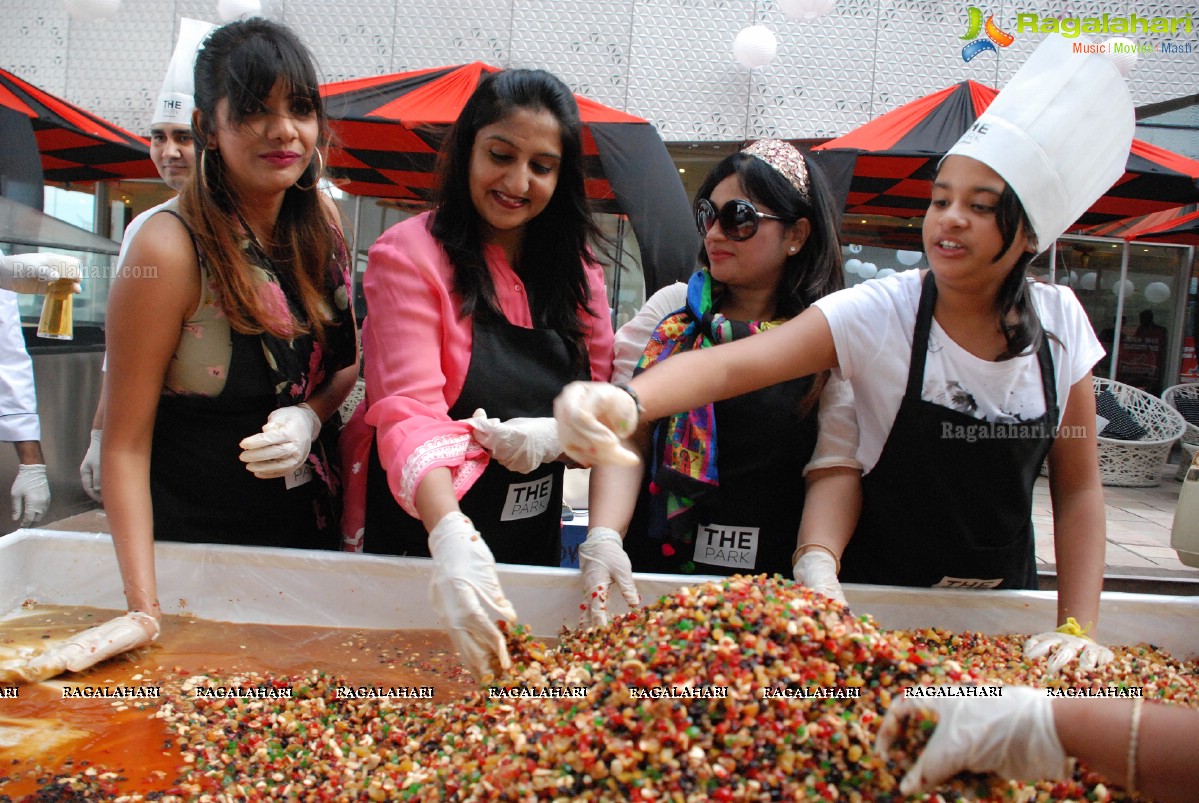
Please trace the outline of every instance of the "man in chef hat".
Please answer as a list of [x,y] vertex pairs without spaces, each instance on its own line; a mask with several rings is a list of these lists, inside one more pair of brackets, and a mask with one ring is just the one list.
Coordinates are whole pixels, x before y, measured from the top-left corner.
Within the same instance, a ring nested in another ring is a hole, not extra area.
[[[194,65],[196,54],[203,40],[216,25],[193,19],[181,18],[179,38],[153,110],[150,126],[150,155],[163,181],[178,194],[194,173],[195,155],[191,126],[191,119],[194,106]],[[80,468],[80,474],[84,490],[97,502],[101,502],[100,453],[104,416],[102,395],[94,417],[90,443]],[[119,267],[124,265],[128,247],[146,220],[172,202],[173,198],[136,216],[126,228],[117,261]]]

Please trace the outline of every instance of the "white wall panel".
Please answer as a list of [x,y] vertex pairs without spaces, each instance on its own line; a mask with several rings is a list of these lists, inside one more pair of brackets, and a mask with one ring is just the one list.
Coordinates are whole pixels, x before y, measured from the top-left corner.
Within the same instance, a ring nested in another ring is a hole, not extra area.
[[835,136],[870,120],[871,92],[874,68],[874,47],[876,16],[873,9],[843,0],[827,17],[811,22],[798,22],[787,19],[773,3],[768,4],[761,22],[775,32],[779,42],[778,56],[767,68],[756,71],[751,99],[748,137],[818,138]]
[[665,140],[735,140],[745,137],[748,113],[748,93],[754,76],[734,60],[731,46],[737,32],[755,22],[754,3],[729,0],[635,0],[628,109],[655,123]]
[[[119,13],[109,19],[92,22],[69,21],[68,33],[70,44],[66,60],[66,98],[92,112],[141,135],[148,134],[149,120],[178,31],[174,16],[174,3],[157,0],[122,0]],[[62,6],[52,0],[41,5]]]
[[338,5],[337,13],[332,14],[320,3],[288,2],[283,11],[286,24],[294,29],[317,57],[320,75],[324,81],[336,81],[383,74],[411,68],[406,66],[392,69],[395,52],[397,3],[393,0],[345,0]]
[[21,78],[49,92],[59,95],[63,94],[66,88],[67,60],[69,49],[69,29],[68,16],[60,3],[15,2],[11,0],[0,0],[0,17],[4,22],[0,32],[0,66]]
[[[961,59],[967,4],[956,0],[840,0],[830,16],[808,24],[786,20],[774,0],[327,0],[263,0],[264,14],[293,26],[318,57],[324,78],[330,80],[481,60],[501,66],[539,66],[561,75],[578,92],[652,120],[667,140],[726,141],[765,136],[802,138],[836,136],[912,99],[968,78],[1000,87],[1042,38],[1020,33],[1011,47],[982,54],[968,64]],[[124,0],[116,19],[82,24],[68,19],[61,0],[0,0],[0,66],[135,131],[143,129],[183,15],[217,22],[216,0]],[[1199,92],[1199,33],[1190,34],[1191,54],[1152,53],[1141,57],[1129,83],[1137,106]],[[756,22],[769,26],[779,39],[778,56],[769,66],[752,72],[736,64],[730,48],[737,31]],[[1068,4],[1070,15],[1179,15],[1189,9],[1177,0],[1076,0]],[[1013,34],[1016,11],[1061,15],[1065,6],[1059,0],[993,0],[975,3]],[[1140,37],[1156,44],[1169,36]]]
[[623,109],[627,101],[633,18],[633,4],[627,0],[595,0],[591,2],[561,2],[548,4],[541,0],[517,0],[514,11],[511,59],[512,66],[545,68],[557,74],[577,92],[601,103]]
[[[502,67],[509,66],[512,23],[512,0],[393,0],[396,11],[390,71],[396,72],[435,66],[467,63],[478,60]],[[300,0],[288,0],[288,8],[293,6]]]

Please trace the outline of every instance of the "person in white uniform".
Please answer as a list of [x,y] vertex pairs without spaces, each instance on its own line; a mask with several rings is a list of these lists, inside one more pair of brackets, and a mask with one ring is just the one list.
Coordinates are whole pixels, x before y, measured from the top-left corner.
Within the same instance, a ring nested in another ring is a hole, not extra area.
[[[177,194],[193,176],[195,159],[191,120],[194,103],[194,65],[196,52],[203,39],[215,26],[210,23],[183,17],[180,23],[180,35],[154,109],[150,126],[150,156],[163,181]],[[79,469],[83,489],[97,502],[102,502],[100,456],[104,422],[103,393],[104,371],[102,367],[102,381],[100,397],[93,420],[89,446]],[[117,261],[118,269],[125,266],[127,252],[137,233],[145,222],[168,204],[169,200],[137,215],[125,229]]]
[[1103,351],[1071,290],[1028,280],[1025,270],[1034,255],[1047,248],[1124,173],[1135,123],[1129,92],[1117,66],[1101,55],[1075,54],[1068,39],[1048,37],[939,166],[922,230],[931,271],[908,272],[829,295],[792,320],[757,337],[674,358],[633,379],[626,390],[610,385],[574,384],[556,401],[560,438],[568,454],[583,462],[630,459],[620,442],[643,417],[649,420],[814,372],[838,367],[853,388],[860,434],[858,457],[864,468],[862,514],[849,544],[828,541],[797,579],[816,587],[837,577],[859,582],[958,588],[1031,588],[1036,582],[1031,516],[1032,488],[1042,463],[1048,455],[1058,571],[1058,628],[1028,640],[1024,652],[1030,660],[1051,653],[1050,672],[1077,657],[1084,670],[1111,660],[1112,653],[1085,635],[1098,620],[1105,547],[1105,522],[1097,456],[1095,398],[1090,370]]
[[18,458],[18,472],[11,488],[12,518],[22,527],[37,523],[49,509],[51,492],[40,442],[40,429],[32,361],[26,350],[17,299],[17,293],[42,294],[49,284],[71,274],[78,276],[78,261],[71,257],[50,253],[0,255],[0,441],[13,442]]

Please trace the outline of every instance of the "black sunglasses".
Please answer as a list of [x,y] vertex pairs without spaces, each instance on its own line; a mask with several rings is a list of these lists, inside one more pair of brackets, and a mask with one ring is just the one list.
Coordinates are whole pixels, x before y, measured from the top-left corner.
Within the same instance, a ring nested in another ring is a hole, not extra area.
[[783,221],[781,217],[760,212],[747,200],[731,200],[718,210],[709,199],[702,199],[696,203],[695,220],[700,236],[704,238],[715,223],[719,222],[722,231],[727,238],[734,241],[743,241],[752,238],[758,231],[760,218]]

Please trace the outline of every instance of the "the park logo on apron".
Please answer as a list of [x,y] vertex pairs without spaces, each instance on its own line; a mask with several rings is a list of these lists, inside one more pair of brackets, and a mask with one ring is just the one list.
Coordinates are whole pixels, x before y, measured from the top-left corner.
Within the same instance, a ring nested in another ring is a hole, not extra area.
[[285,486],[288,490],[306,484],[312,480],[314,476],[310,463],[306,461],[298,467],[284,476]]
[[509,485],[500,518],[501,522],[535,517],[547,511],[552,498],[553,486],[553,475],[534,480]]
[[979,589],[994,589],[999,587],[1003,582],[1003,578],[987,579],[958,578],[956,577],[944,576],[941,580],[932,586],[940,588]]
[[697,529],[693,561],[700,563],[742,569],[752,573],[756,564],[759,542],[759,528],[717,524],[701,524]]

